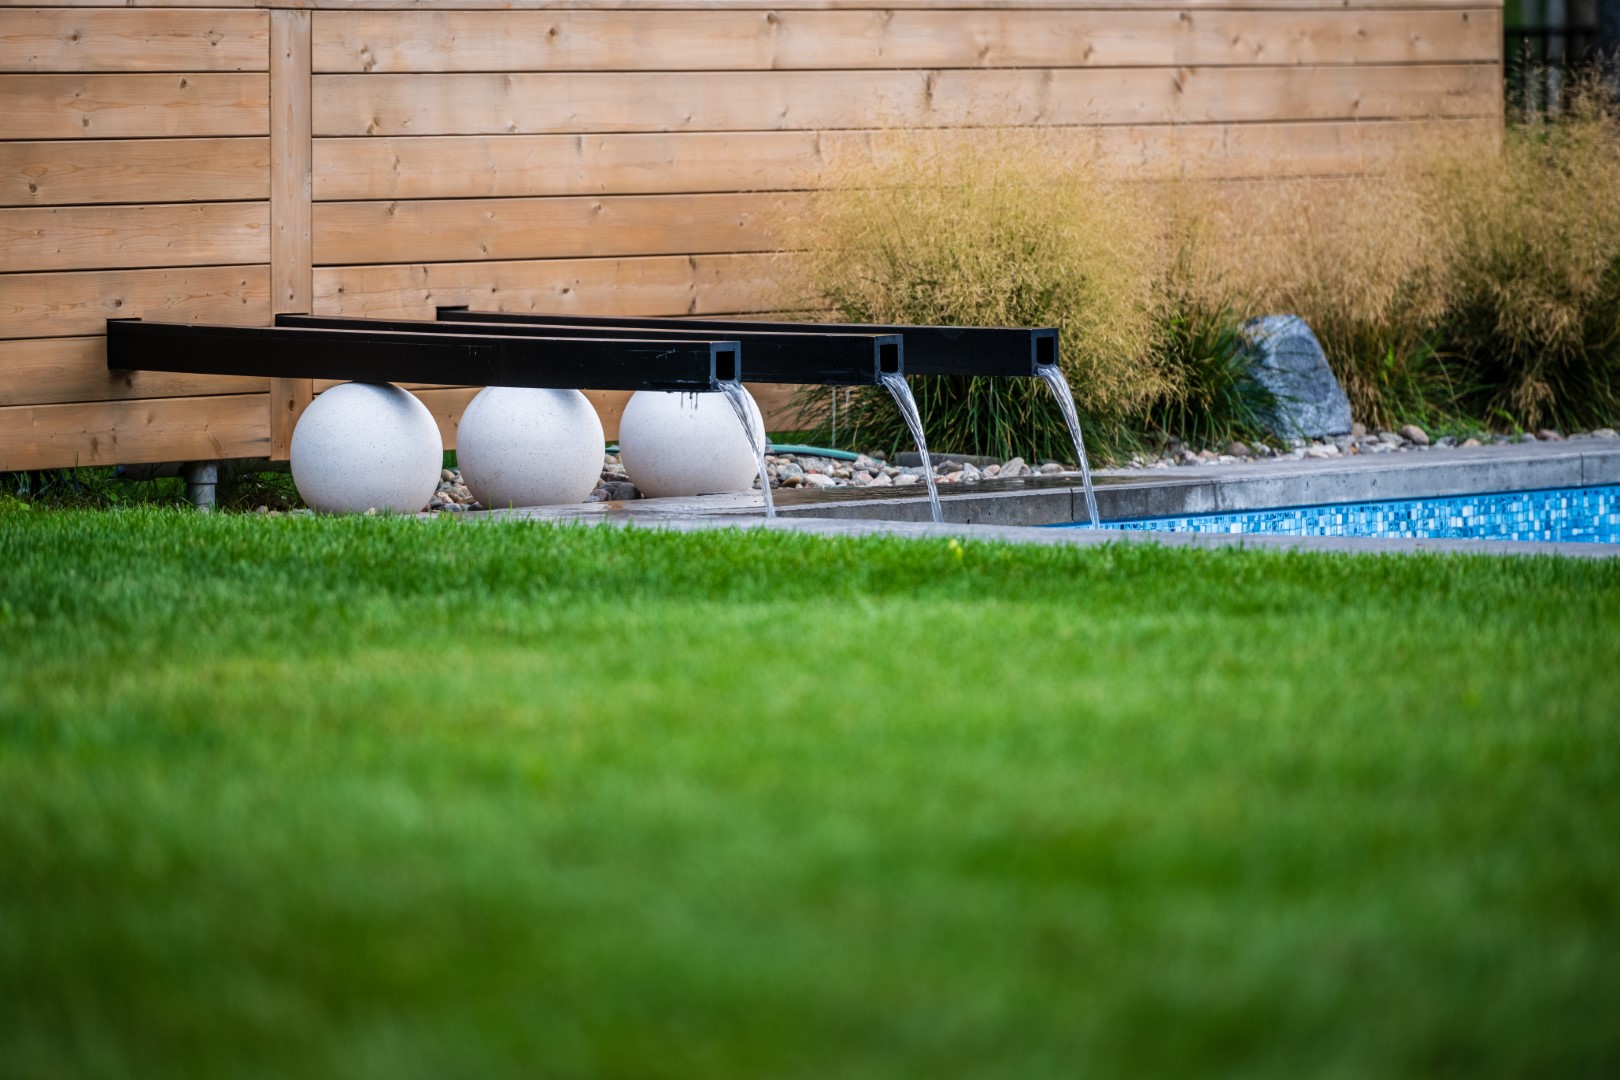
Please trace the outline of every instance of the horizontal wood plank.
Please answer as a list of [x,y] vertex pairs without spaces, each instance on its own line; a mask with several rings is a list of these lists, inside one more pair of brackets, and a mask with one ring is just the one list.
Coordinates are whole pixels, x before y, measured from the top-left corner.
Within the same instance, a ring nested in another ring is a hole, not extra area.
[[805,198],[792,194],[724,194],[691,195],[320,203],[314,207],[315,265],[532,259],[770,251],[779,244],[775,230],[784,219],[805,213]]
[[74,336],[103,333],[107,318],[141,317],[155,320],[219,322],[241,325],[267,325],[270,315],[268,269],[267,265],[175,269],[105,270],[0,275],[0,338],[31,338]]
[[812,186],[823,167],[822,135],[808,132],[743,132],[598,135],[470,136],[317,139],[314,144],[314,196],[318,201],[409,198],[679,193],[782,190]]
[[797,386],[774,384],[744,384],[754,398],[763,415],[766,432],[788,430],[793,426],[798,410],[793,404],[794,397],[801,388]]
[[106,365],[106,337],[105,336],[0,341],[0,407],[28,404],[46,404],[267,392],[269,379],[142,371],[109,371]]
[[1370,19],[1361,11],[1183,11],[915,10],[830,11],[758,10],[635,12],[575,11],[463,11],[317,12],[314,21],[313,70],[324,73],[744,70],[1048,67],[1121,67],[1254,64],[1372,64],[1500,61],[1502,48],[1500,11],[1483,6],[1467,10],[1416,10]]
[[0,266],[8,272],[219,265],[264,262],[269,258],[269,206],[268,201],[117,206],[86,206],[0,209],[0,251],[5,252]]
[[317,314],[394,318],[433,319],[436,305],[466,304],[486,310],[615,316],[720,315],[805,306],[782,283],[787,257],[767,255],[717,255],[713,256],[463,263],[325,268],[315,269],[315,308]]
[[268,45],[268,17],[265,12],[241,10],[190,11],[107,8],[85,10],[39,7],[0,13],[0,72],[150,72],[267,71]]
[[0,112],[0,139],[140,138],[267,135],[268,129],[268,78],[262,73],[174,74],[0,75],[0,100],[7,104]]
[[72,404],[31,405],[0,408],[0,471],[256,457],[267,457],[269,442],[266,397],[255,393],[228,396],[164,398]]
[[457,388],[412,390],[413,394],[427,406],[439,428],[442,441],[446,450],[455,450],[457,428],[459,421],[467,406],[482,388],[475,387],[461,387]]
[[1451,148],[1496,145],[1502,131],[1498,120],[1413,121],[1116,127],[1096,129],[1094,148],[1098,159],[1130,176],[1151,179],[1241,180],[1343,176],[1375,171],[1418,156],[1432,157]]
[[[288,0],[287,6],[319,10],[446,10],[469,9],[512,10],[563,9],[617,11],[696,10],[769,10],[784,8],[811,10],[926,9],[941,7],[940,0],[793,0],[785,5],[774,0]],[[974,0],[974,6],[1000,10],[1027,9],[1076,10],[1188,9],[1279,10],[1331,10],[1345,8],[1371,10],[1413,9],[1458,9],[1501,6],[1500,0]],[[122,0],[121,6],[136,8],[263,8],[268,0]],[[58,0],[53,6],[81,8],[105,6],[109,0]],[[0,0],[0,8],[38,6],[38,0]]]
[[1500,70],[1493,65],[1377,67],[943,71],[879,71],[853,78],[839,72],[789,72],[370,75],[327,75],[314,78],[314,131],[317,136],[588,133],[657,131],[814,130],[890,127],[1181,123],[1490,116],[1501,112]]
[[32,206],[179,201],[226,201],[268,199],[270,160],[268,139],[261,138],[232,139],[169,139],[0,142],[0,206]]
[[[912,137],[909,133],[855,130],[835,132],[759,132],[322,139],[315,142],[315,196],[317,200],[411,199],[790,191],[824,187],[864,164],[888,157]],[[1449,121],[1333,121],[1273,124],[1155,125],[1042,129],[1039,142],[1056,154],[1189,176],[1231,177],[1354,172],[1393,158],[1403,148],[1421,150],[1425,139],[1500,127],[1492,120]],[[986,138],[982,129],[952,129],[927,134],[943,148]]]

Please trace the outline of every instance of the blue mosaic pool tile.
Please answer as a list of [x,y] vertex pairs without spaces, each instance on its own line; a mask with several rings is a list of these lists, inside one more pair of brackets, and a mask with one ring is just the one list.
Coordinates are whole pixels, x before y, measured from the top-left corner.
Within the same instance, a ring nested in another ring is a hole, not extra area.
[[1106,528],[1151,531],[1342,537],[1431,538],[1620,543],[1620,485],[1502,493],[1441,498],[1263,510],[1237,513],[1104,522]]

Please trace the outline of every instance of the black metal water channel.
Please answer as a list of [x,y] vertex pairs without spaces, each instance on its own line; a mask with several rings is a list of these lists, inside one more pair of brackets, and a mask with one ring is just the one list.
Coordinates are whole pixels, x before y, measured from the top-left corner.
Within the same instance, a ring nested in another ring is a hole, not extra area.
[[[1037,377],[1048,385],[1063,412],[1080,468],[1088,517],[1093,528],[1099,524],[1090,471],[1073,399],[1059,362],[1059,336],[1056,328],[1018,328],[815,323],[758,320],[639,318],[481,312],[459,304],[436,307],[438,320],[459,325],[527,325],[576,328],[582,332],[617,331],[644,333],[659,328],[695,333],[860,335],[898,335],[904,344],[904,363],[879,381],[888,388],[913,431],[926,467],[930,468],[920,418],[900,375],[979,377]],[[850,381],[826,377],[813,357],[782,366],[780,382],[849,386]],[[926,477],[935,520],[942,517],[931,475]],[[753,380],[751,361],[744,378]]]
[[[745,320],[604,317],[482,312],[463,306],[441,306],[436,309],[437,318],[443,322],[561,326],[606,330],[676,330],[694,333],[754,333],[829,336],[842,335],[880,335],[900,337],[904,345],[903,375],[1006,376],[1036,376],[1041,366],[1058,363],[1058,331],[1053,328],[1003,328],[815,323]],[[852,385],[818,369],[813,359],[805,359],[802,368],[779,381],[819,385]],[[754,377],[751,360],[744,381],[771,381]]]
[[[902,339],[896,335],[821,333],[813,327],[801,327],[792,332],[752,330],[730,331],[744,348],[740,375],[752,382],[798,384],[808,382],[836,385],[903,384]],[[412,333],[519,335],[549,338],[614,338],[684,341],[713,339],[717,332],[681,327],[585,326],[512,320],[502,322],[391,320],[288,314],[277,316],[277,325],[292,328],[354,330]],[[758,461],[759,481],[767,519],[776,516],[764,454],[765,431],[755,429],[755,418],[739,385],[722,388]],[[929,484],[931,504],[939,520],[937,494]]]
[[424,334],[461,334],[525,336],[552,339],[630,339],[648,341],[704,341],[724,338],[741,344],[740,379],[756,383],[840,385],[878,385],[883,375],[904,372],[901,336],[883,332],[821,332],[818,327],[802,324],[792,330],[751,329],[744,327],[722,331],[669,324],[645,325],[634,320],[612,325],[580,324],[563,317],[503,317],[457,318],[453,321],[389,320],[347,317],[286,314],[275,317],[279,327]]
[[[741,381],[823,385],[884,385],[902,406],[926,461],[926,446],[903,375],[1049,376],[1057,367],[1058,338],[1054,329],[796,323],[779,321],[588,317],[479,312],[463,307],[439,307],[438,322],[281,314],[272,328],[108,319],[108,368],[177,371],[204,374],[556,388],[727,392],[739,409]],[[936,521],[941,514],[930,469],[926,479]]]
[[[846,325],[739,322],[740,329],[727,331],[749,342],[752,356],[753,341],[791,343],[793,356],[778,354],[774,362],[758,365],[749,360],[744,377],[750,381],[821,385],[880,385],[891,395],[914,438],[923,466],[923,478],[934,523],[943,523],[943,512],[918,408],[904,375],[903,337],[890,328]],[[719,320],[631,319],[584,317],[576,321],[564,316],[503,313],[486,322],[487,314],[462,307],[440,307],[435,312],[448,326],[533,326],[545,333],[562,324],[586,333],[619,332],[641,334],[651,332],[699,334],[720,332],[709,328]],[[828,346],[852,337],[871,340],[877,350],[876,366],[863,363],[852,369],[837,359]],[[768,518],[775,515],[769,491],[763,452],[758,459]],[[739,393],[733,398],[745,430],[752,426]],[[761,370],[766,377],[756,380],[755,370]]]
[[639,339],[615,335],[543,337],[525,333],[415,332],[380,329],[366,321],[347,329],[291,326],[243,327],[112,318],[107,324],[109,368],[262,377],[331,379],[364,382],[416,382],[567,389],[650,390],[708,392],[739,381],[742,345],[734,338],[673,338]]

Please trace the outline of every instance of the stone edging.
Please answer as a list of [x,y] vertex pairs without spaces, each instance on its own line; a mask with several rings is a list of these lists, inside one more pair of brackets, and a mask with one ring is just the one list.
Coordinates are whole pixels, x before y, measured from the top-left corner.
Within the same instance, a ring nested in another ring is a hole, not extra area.
[[1548,554],[1592,558],[1620,557],[1620,545],[1472,540],[1268,536],[1109,530],[1105,521],[1136,517],[1229,512],[1290,506],[1460,495],[1620,483],[1620,446],[1556,443],[1432,451],[1412,455],[1200,467],[1195,475],[1151,469],[1114,470],[1099,474],[1097,496],[1106,526],[1098,531],[1031,527],[1074,521],[1085,512],[1079,485],[1067,478],[1035,478],[986,484],[942,495],[948,524],[932,525],[922,492],[849,498],[846,490],[779,497],[778,520],[765,523],[758,493],[517,509],[465,514],[466,519],[515,518],[685,529],[756,527],[830,535],[954,536],[974,539],[1080,546],[1117,542],[1199,547],[1242,547],[1360,553]]

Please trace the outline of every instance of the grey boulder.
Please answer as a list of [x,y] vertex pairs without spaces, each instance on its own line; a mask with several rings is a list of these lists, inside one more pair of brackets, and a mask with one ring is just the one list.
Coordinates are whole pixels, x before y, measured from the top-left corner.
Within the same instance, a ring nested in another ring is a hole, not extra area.
[[1348,399],[1331,370],[1319,342],[1304,320],[1295,315],[1275,315],[1251,319],[1242,327],[1250,348],[1250,376],[1272,399],[1269,407],[1262,409],[1258,419],[1272,434],[1282,438],[1318,438],[1349,433],[1353,423]]

